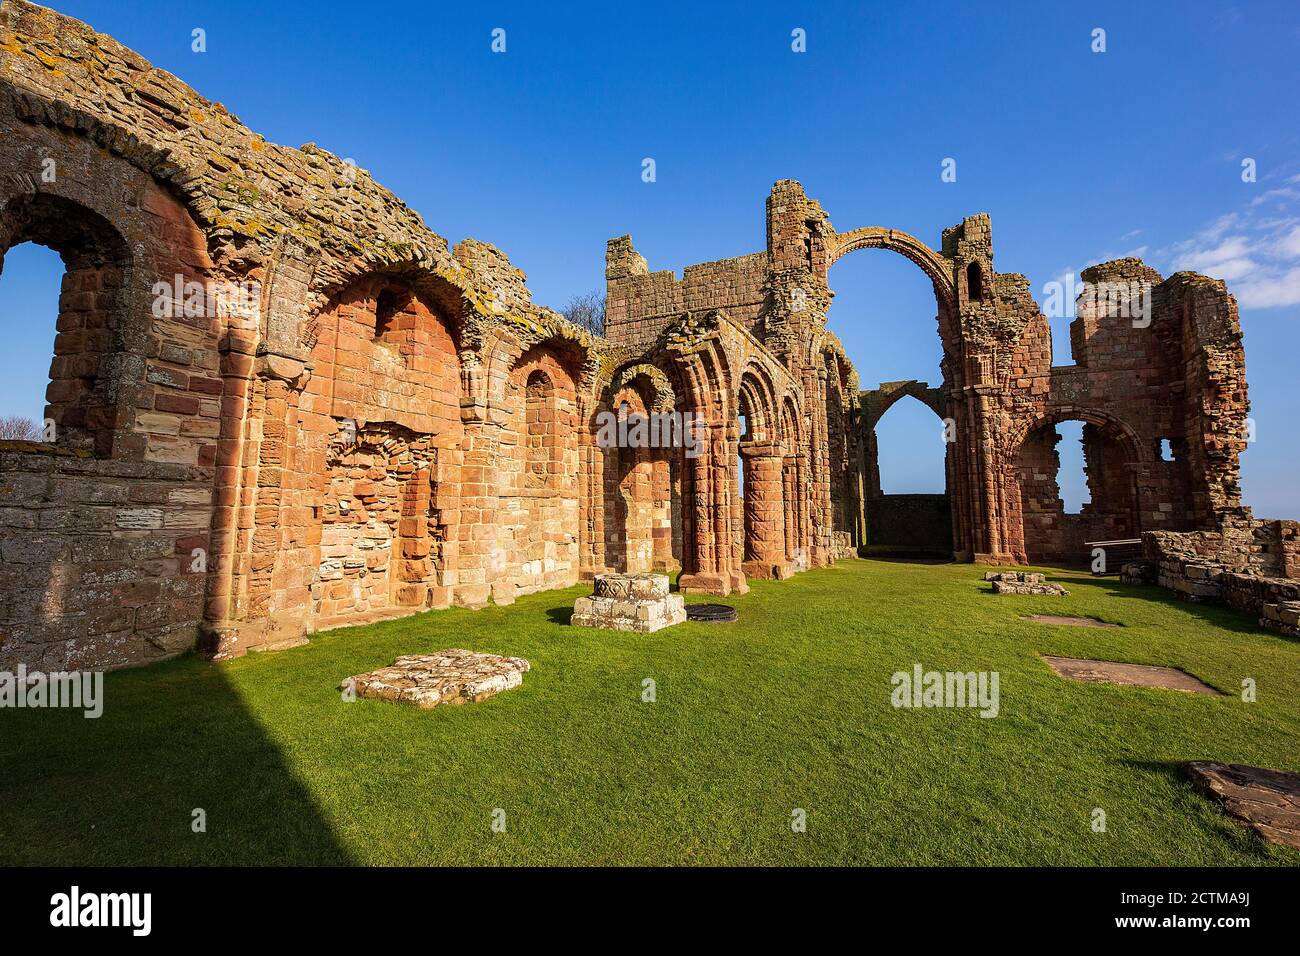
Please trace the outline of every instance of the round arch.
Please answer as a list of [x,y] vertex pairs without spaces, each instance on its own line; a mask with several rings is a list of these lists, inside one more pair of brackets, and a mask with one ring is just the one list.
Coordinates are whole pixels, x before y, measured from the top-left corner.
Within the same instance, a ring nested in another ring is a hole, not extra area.
[[767,374],[752,362],[742,374],[738,390],[737,415],[744,414],[746,418],[746,440],[755,443],[765,443],[777,440],[777,426],[775,391]]
[[1149,461],[1148,451],[1135,430],[1125,421],[1107,412],[1087,407],[1064,405],[1050,407],[1042,413],[1017,425],[1010,433],[1008,447],[1013,450],[1013,460],[1029,436],[1040,429],[1067,421],[1081,421],[1122,435],[1133,454],[1133,463],[1144,464]]
[[[1141,477],[1151,454],[1130,425],[1112,414],[1089,408],[1066,405],[1053,407],[1023,423],[1011,433],[1005,469],[1010,493],[1006,501],[1009,518],[1008,541],[1011,551],[1024,561],[1084,566],[1088,560],[1088,542],[1137,539],[1143,530]],[[1090,498],[1080,511],[1066,511],[1061,497],[1060,456],[1056,448],[1061,436],[1055,425],[1068,421],[1084,422],[1083,452]],[[1097,430],[1090,434],[1087,425]]]
[[849,253],[864,249],[884,249],[900,254],[920,267],[933,284],[941,306],[955,313],[958,300],[950,262],[919,239],[903,231],[878,227],[863,227],[848,232],[835,234],[828,242],[827,268]]

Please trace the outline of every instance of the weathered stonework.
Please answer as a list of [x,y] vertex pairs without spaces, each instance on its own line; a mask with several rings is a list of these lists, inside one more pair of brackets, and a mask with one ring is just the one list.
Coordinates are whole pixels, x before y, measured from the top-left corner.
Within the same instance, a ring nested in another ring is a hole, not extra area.
[[390,666],[345,679],[338,688],[359,697],[407,703],[426,709],[443,704],[478,702],[522,684],[523,674],[530,669],[529,661],[519,658],[511,658],[459,649],[448,649],[432,655],[399,656]]
[[985,572],[984,581],[991,582],[993,593],[1001,594],[1064,596],[1069,594],[1068,590],[1057,584],[1046,582],[1044,574],[1028,572]]
[[1197,788],[1220,804],[1226,813],[1239,822],[1252,828],[1263,837],[1276,844],[1300,850],[1300,774],[1237,764],[1225,764],[1215,761],[1197,761],[1185,765],[1188,776]]
[[670,592],[668,576],[660,574],[643,573],[631,575],[606,573],[595,576],[593,596],[577,598],[571,623],[576,626],[646,633],[650,633],[672,625],[682,623],[687,619],[683,596]]
[[[1073,328],[1075,366],[1053,367],[1048,323],[1021,275],[994,272],[990,217],[980,213],[944,231],[937,248],[890,227],[839,230],[797,181],[776,182],[766,202],[767,248],[736,258],[654,273],[626,235],[607,243],[607,334],[595,337],[532,301],[523,274],[494,246],[469,238],[452,247],[366,172],[311,144],[296,150],[265,142],[228,111],[89,26],[21,0],[0,6],[0,255],[28,240],[56,249],[66,264],[46,402],[56,441],[0,445],[0,669],[22,662],[45,669],[139,664],[194,648],[218,658],[301,643],[312,631],[455,604],[475,608],[610,573],[679,572],[682,591],[724,595],[848,557],[923,511],[926,539],[962,560],[995,563],[1083,559],[1082,542],[1174,532],[1221,537],[1212,550],[1233,550],[1252,520],[1237,487],[1247,401],[1237,308],[1223,283],[1186,272],[1165,279],[1134,259],[1088,269],[1086,280],[1148,285],[1150,321],[1134,324],[1124,302],[1081,303]],[[943,356],[940,383],[892,382],[864,393],[839,341],[826,329],[832,264],[858,250],[885,250],[909,258],[933,284]],[[882,502],[875,466],[874,423],[901,396],[917,396],[949,423],[946,502]],[[699,424],[696,447],[605,447],[597,439],[601,415],[688,414]],[[1063,515],[1054,478],[1056,421],[1083,419],[1092,502],[1082,515]],[[1294,580],[1299,566],[1292,527],[1275,574]],[[231,308],[216,292],[251,289],[251,309]]]
[[1247,516],[1224,521],[1217,531],[1184,533],[1150,532],[1143,535],[1143,560],[1125,565],[1120,578],[1131,584],[1158,584],[1174,591],[1177,596],[1187,601],[1225,604],[1257,617],[1261,626],[1293,638],[1300,635],[1294,609],[1300,605],[1300,521],[1258,521]]
[[1118,662],[1068,658],[1043,655],[1043,659],[1059,676],[1083,682],[1166,689],[1213,696],[1221,696],[1219,691],[1181,670],[1169,667]]

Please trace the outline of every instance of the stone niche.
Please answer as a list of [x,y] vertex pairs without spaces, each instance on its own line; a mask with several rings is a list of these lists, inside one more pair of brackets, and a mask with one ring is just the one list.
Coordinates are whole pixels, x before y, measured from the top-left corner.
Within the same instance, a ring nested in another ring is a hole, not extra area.
[[606,573],[595,576],[593,595],[576,600],[571,623],[576,626],[648,633],[686,621],[686,614],[683,596],[669,592],[668,575],[649,573],[632,574]]

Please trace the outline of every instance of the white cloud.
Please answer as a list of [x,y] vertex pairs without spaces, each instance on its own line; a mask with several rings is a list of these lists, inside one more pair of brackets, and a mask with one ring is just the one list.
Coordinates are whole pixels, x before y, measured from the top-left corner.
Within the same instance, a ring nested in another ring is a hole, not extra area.
[[[1196,271],[1231,283],[1230,290],[1243,308],[1275,308],[1300,304],[1300,190],[1283,187],[1269,190],[1254,198],[1239,212],[1223,215],[1190,238],[1158,251],[1155,255],[1173,271]],[[1298,174],[1285,180],[1291,184],[1300,180]]]
[[1300,305],[1300,265],[1277,275],[1258,276],[1245,281],[1233,290],[1242,306],[1248,308],[1267,308]]

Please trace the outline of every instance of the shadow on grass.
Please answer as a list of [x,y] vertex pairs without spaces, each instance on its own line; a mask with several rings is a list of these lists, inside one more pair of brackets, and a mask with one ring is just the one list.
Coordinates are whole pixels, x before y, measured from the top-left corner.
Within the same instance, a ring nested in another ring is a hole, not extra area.
[[1131,759],[1121,759],[1116,762],[1120,765],[1138,771],[1154,774],[1164,778],[1167,782],[1190,787],[1190,783],[1184,769],[1184,762],[1174,761],[1145,760]]
[[546,614],[549,620],[553,623],[566,626],[570,624],[573,614],[573,608],[566,606],[550,607],[546,610]]
[[[318,804],[226,677],[223,666],[191,658],[105,675],[103,716],[91,720],[72,710],[0,710],[0,862],[20,865],[253,865],[346,864],[352,861]],[[195,832],[200,818],[207,829]]]
[[1107,578],[1097,578],[1093,584],[1109,596],[1121,599],[1157,603],[1176,608],[1221,628],[1240,633],[1250,633],[1279,637],[1287,640],[1286,636],[1263,629],[1252,615],[1223,604],[1190,601],[1179,599],[1172,590],[1152,585],[1134,585]]
[[[1048,571],[1073,573],[1079,580],[1056,580],[1068,589],[1072,583],[1087,585],[1109,596],[1120,600],[1159,604],[1178,609],[1215,626],[1234,632],[1277,637],[1289,643],[1300,643],[1282,634],[1263,629],[1252,615],[1221,603],[1187,601],[1179,598],[1172,590],[1155,585],[1126,584],[1113,576],[1094,576],[1084,570],[1040,564],[1027,568],[1016,568],[1016,570],[1028,570],[1043,569]],[[990,586],[981,590],[988,595],[996,595]]]

